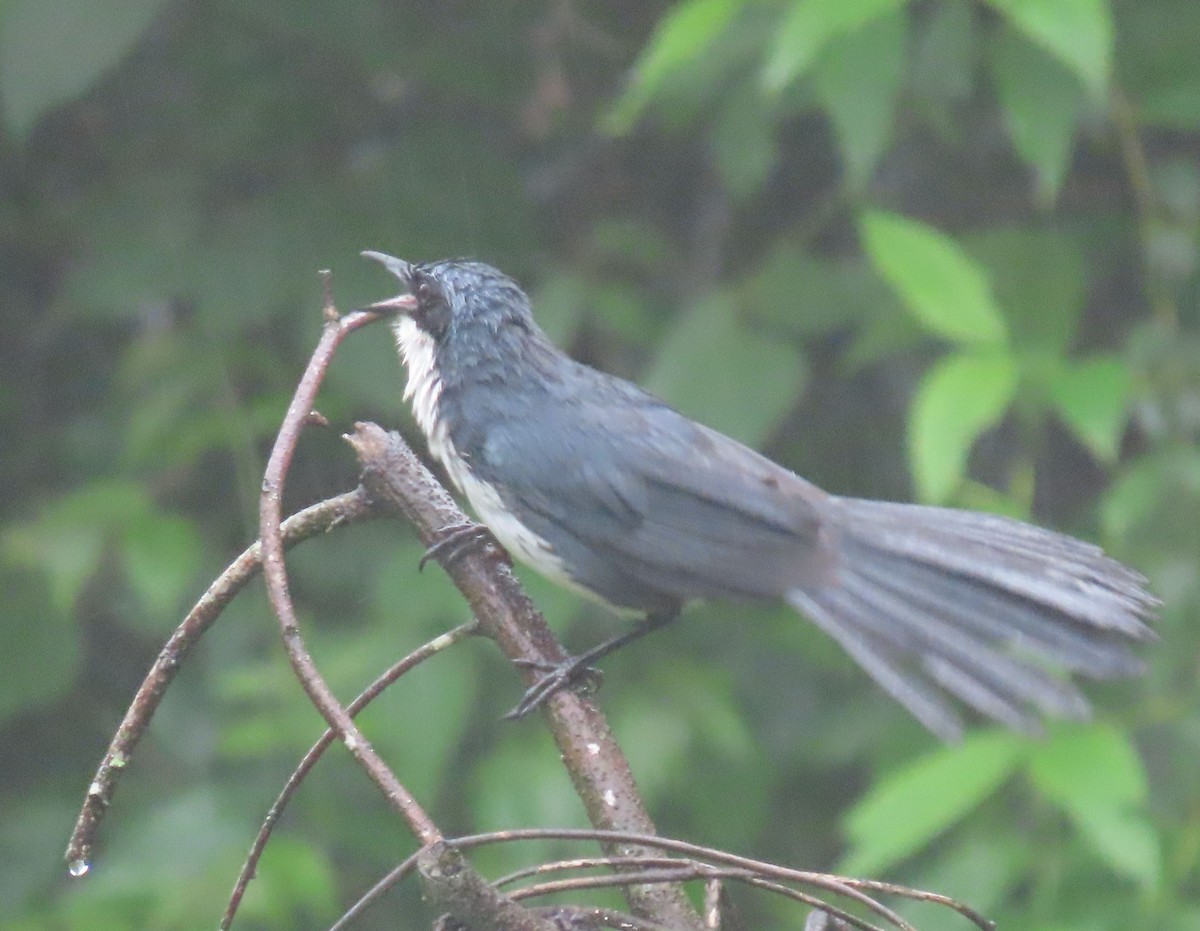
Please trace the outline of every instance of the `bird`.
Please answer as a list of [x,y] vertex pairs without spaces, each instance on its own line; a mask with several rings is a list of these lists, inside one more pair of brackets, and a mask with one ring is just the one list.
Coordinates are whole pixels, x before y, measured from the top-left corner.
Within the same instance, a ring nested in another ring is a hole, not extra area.
[[690,601],[785,602],[831,637],[889,694],[935,735],[950,742],[962,738],[964,709],[1018,731],[1039,734],[1045,718],[1087,719],[1091,707],[1073,677],[1104,679],[1134,676],[1144,669],[1137,645],[1154,639],[1153,622],[1160,604],[1143,576],[1089,543],[1004,516],[944,507],[868,500],[831,494],[739,442],[694,421],[633,383],[578,362],[554,345],[535,321],[529,297],[513,279],[483,262],[458,258],[414,264],[380,252],[363,252],[400,279],[402,293],[370,306],[394,314],[390,323],[408,377],[403,393],[432,454],[490,533],[513,555],[547,577],[641,620],[621,634],[550,670],[531,687],[513,714],[527,713],[565,685],[578,684],[597,659],[673,620]]

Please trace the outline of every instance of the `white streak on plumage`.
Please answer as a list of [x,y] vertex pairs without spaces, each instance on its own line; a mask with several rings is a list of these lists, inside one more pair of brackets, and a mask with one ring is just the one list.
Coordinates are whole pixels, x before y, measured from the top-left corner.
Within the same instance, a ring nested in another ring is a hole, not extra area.
[[442,463],[454,484],[467,498],[473,510],[511,554],[556,581],[582,591],[568,576],[561,560],[554,555],[548,543],[521,523],[504,505],[494,486],[475,477],[459,454],[439,414],[439,403],[443,387],[436,365],[436,342],[408,316],[400,316],[392,327],[408,373],[403,399],[410,401],[414,416],[426,439],[431,454]]

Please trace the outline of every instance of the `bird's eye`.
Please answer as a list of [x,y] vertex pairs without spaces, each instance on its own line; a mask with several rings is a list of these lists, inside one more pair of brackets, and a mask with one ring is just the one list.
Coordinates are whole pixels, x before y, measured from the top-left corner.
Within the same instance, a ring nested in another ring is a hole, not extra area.
[[438,282],[423,276],[412,283],[412,292],[417,299],[417,307],[411,316],[421,329],[438,339],[444,334],[449,322],[449,310],[444,292]]

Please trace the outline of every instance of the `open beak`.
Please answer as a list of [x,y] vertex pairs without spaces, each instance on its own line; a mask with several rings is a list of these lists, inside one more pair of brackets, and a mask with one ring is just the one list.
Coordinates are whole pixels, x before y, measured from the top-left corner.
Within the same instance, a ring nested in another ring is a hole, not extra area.
[[[412,267],[409,263],[401,259],[383,253],[371,251],[363,251],[360,255],[378,262],[399,279],[408,288]],[[416,309],[417,305],[416,297],[410,293],[404,292],[394,297],[370,304],[368,309],[403,314],[409,313]]]

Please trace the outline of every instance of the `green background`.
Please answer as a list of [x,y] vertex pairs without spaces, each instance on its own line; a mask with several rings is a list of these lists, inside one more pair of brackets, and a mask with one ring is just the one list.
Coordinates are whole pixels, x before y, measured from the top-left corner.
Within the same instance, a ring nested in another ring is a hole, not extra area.
[[[157,648],[210,579],[254,536],[263,459],[320,325],[318,269],[330,268],[343,310],[392,294],[394,282],[356,253],[371,248],[418,260],[468,254],[497,264],[527,285],[546,330],[577,357],[645,384],[686,412],[759,448],[834,492],[1002,510],[1093,539],[1146,573],[1167,605],[1143,680],[1089,687],[1098,716],[1031,742],[978,725],[961,747],[941,747],[810,626],[783,609],[710,606],[608,663],[602,700],[663,832],[804,869],[841,869],[932,887],[1023,931],[1200,929],[1200,633],[1196,569],[1200,546],[1200,54],[1196,0],[763,0],[321,3],[310,0],[4,0],[0,23],[0,927],[57,929],[213,927],[262,813],[320,723],[292,678],[258,585],[236,601],[185,667],[123,779],[89,877],[69,881],[60,855],[95,764]],[[369,737],[447,832],[582,824],[582,812],[540,722],[500,723],[520,686],[488,643],[467,641],[404,680],[361,719]],[[380,523],[333,534],[295,551],[292,586],[318,663],[347,700],[393,659],[467,616],[441,572],[415,573],[420,548],[406,526]],[[244,908],[242,928],[324,927],[413,845],[366,779],[335,751],[306,786],[270,848]],[[354,460],[337,435],[358,418],[413,431],[389,334],[380,326],[351,337],[319,401],[334,429],[306,433],[289,491],[289,510],[354,485]],[[579,649],[620,628],[605,613],[530,578],[530,589],[568,645]],[[428,927],[431,917],[410,886],[367,915],[359,927]],[[753,927],[797,927],[795,907],[752,896],[741,903]],[[581,848],[530,845],[479,857],[488,872]],[[907,910],[923,929],[964,928],[963,920],[924,906]]]

